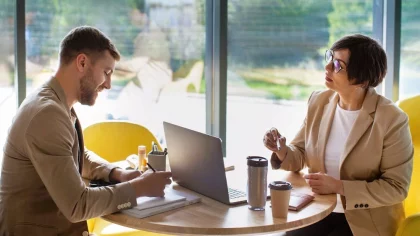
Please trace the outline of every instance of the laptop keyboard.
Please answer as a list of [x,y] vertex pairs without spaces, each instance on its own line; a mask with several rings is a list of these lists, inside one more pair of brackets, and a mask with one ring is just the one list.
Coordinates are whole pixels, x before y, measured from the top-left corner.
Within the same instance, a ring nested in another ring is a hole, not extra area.
[[246,193],[242,191],[230,188],[228,188],[229,196],[230,199],[240,198],[241,197],[245,197],[246,195]]

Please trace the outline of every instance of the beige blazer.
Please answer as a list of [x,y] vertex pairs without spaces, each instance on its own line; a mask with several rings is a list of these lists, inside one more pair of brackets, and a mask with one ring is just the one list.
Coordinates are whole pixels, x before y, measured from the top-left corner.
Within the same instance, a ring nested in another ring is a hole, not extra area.
[[[87,234],[87,219],[112,213],[124,208],[136,205],[135,192],[129,183],[121,183],[112,187],[90,188],[86,187],[82,178],[108,180],[110,172],[115,167],[84,148],[81,128],[73,109],[68,108],[64,92],[57,80],[53,78],[43,86],[25,99],[18,112],[10,129],[4,149],[4,155],[1,173],[0,196],[0,235],[27,235],[38,236],[62,235],[81,236]],[[79,150],[81,155],[79,159]]]
[[[341,196],[346,218],[354,235],[367,236],[372,235],[391,236],[395,235],[398,225],[405,218],[402,202],[407,196],[411,178],[413,159],[413,149],[407,115],[389,100],[377,94],[371,87],[368,91],[359,114],[350,132],[348,139],[343,141],[344,151],[341,157],[340,170],[340,179],[343,180],[345,196]],[[299,171],[307,165],[310,173],[325,172],[324,158],[325,154],[325,149],[339,96],[333,91],[329,90],[321,92],[314,92],[309,99],[307,116],[300,130],[288,147],[288,153],[281,165],[275,155],[272,156],[271,161],[273,167],[291,171]]]

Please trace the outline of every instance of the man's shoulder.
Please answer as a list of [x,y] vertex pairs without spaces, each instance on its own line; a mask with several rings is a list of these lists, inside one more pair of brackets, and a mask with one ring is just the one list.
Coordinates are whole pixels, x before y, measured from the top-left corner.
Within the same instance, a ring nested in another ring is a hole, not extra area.
[[24,100],[15,116],[12,124],[9,130],[7,141],[5,147],[5,155],[15,152],[20,153],[21,157],[26,154],[24,152],[28,135],[38,137],[41,139],[48,137],[46,136],[56,137],[55,132],[64,132],[63,127],[69,131],[71,127],[71,122],[67,112],[60,103],[58,97],[51,91],[47,91],[46,88],[40,88],[33,92]]
[[54,120],[62,118],[68,118],[69,114],[65,107],[58,97],[52,89],[48,87],[42,87],[27,97],[21,106],[15,119],[15,122],[28,124],[28,125],[34,121],[39,121],[44,123],[47,125]]

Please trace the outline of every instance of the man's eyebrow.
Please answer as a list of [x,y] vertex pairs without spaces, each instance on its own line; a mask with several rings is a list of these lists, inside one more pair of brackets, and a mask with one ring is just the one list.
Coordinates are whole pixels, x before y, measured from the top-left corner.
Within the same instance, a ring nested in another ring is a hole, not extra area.
[[113,68],[109,67],[106,67],[105,69],[106,71],[110,71],[109,74],[112,74],[114,72]]

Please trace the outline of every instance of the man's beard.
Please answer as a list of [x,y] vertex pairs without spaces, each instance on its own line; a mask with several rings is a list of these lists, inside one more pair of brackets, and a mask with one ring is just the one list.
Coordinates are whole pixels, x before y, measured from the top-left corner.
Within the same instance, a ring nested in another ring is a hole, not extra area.
[[95,104],[96,99],[96,95],[97,85],[96,87],[92,74],[93,76],[92,70],[89,69],[88,73],[80,80],[80,97],[79,102],[83,105],[87,105],[91,106]]

